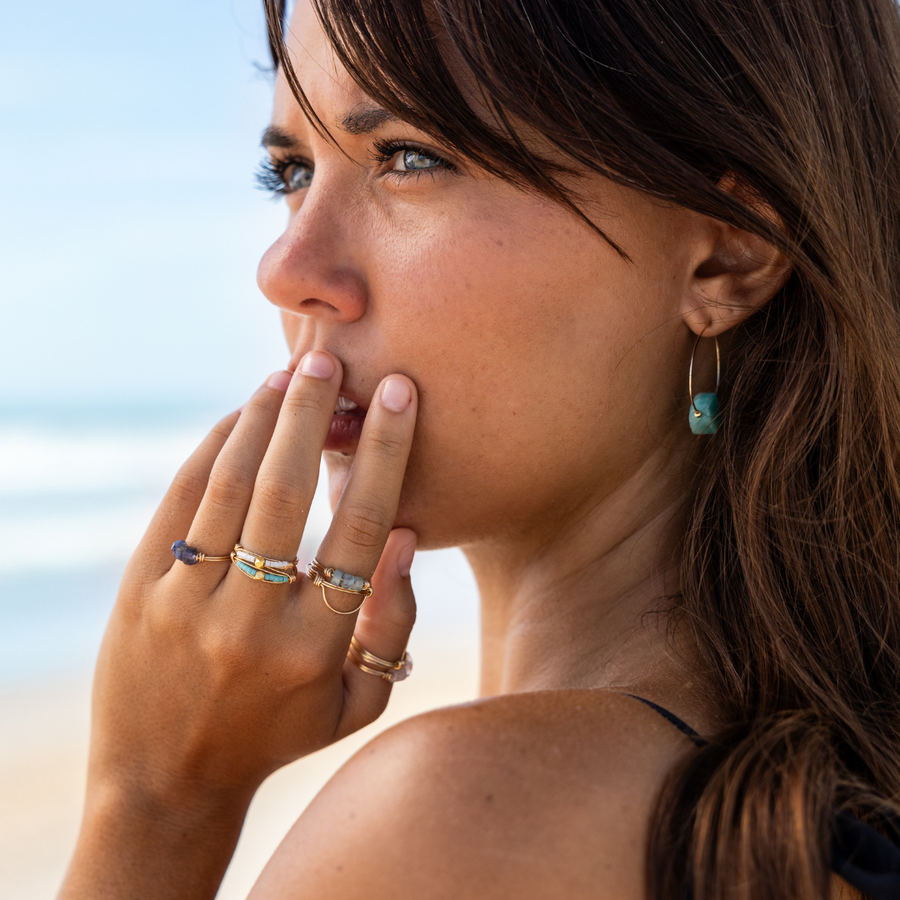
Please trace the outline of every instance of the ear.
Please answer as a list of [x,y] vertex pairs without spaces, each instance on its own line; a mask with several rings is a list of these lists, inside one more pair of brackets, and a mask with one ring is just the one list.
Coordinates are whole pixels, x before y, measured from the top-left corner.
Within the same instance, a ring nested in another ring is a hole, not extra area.
[[[790,273],[790,265],[783,253],[761,237],[708,217],[702,217],[696,232],[693,275],[684,299],[683,312],[685,322],[694,333],[711,337],[719,335],[738,324],[765,305],[782,288]],[[768,220],[783,228],[781,221],[773,209],[728,174],[719,183],[720,189],[731,194]]]

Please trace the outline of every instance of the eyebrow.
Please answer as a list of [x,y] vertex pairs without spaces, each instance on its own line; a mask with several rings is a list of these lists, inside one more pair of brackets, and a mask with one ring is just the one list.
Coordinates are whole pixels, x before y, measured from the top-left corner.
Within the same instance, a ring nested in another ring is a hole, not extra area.
[[[400,120],[388,111],[380,107],[368,104],[358,104],[338,123],[338,127],[344,132],[355,136],[369,134],[377,130],[388,122]],[[300,142],[286,130],[276,125],[271,125],[264,130],[260,144],[266,148],[292,149],[298,146]]]
[[361,135],[368,134],[378,129],[388,122],[398,120],[396,116],[379,106],[361,103],[352,109],[345,117],[339,126],[345,132],[352,135]]
[[272,125],[264,130],[261,140],[261,145],[265,148],[276,148],[291,149],[297,146],[299,142],[289,133],[278,126]]

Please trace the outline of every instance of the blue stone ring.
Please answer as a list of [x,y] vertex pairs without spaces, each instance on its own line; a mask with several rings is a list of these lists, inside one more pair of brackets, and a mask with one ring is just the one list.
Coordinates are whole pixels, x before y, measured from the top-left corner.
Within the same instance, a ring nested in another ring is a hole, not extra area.
[[[360,576],[356,576],[335,568],[326,568],[315,558],[307,567],[307,573],[313,584],[321,589],[323,601],[328,608],[333,612],[340,615],[351,615],[359,611],[365,600],[372,596],[373,590],[371,584]],[[325,592],[326,588],[344,593],[363,594],[362,600],[356,608],[348,611],[344,611],[334,608],[329,602]]]
[[171,545],[171,550],[176,560],[190,566],[204,562],[228,562],[232,559],[231,555],[225,556],[209,556],[188,545],[185,540],[177,540]]
[[244,548],[240,544],[236,544],[229,558],[242,573],[255,580],[275,584],[287,584],[294,583],[297,577],[296,570],[297,559],[291,560],[274,559]]

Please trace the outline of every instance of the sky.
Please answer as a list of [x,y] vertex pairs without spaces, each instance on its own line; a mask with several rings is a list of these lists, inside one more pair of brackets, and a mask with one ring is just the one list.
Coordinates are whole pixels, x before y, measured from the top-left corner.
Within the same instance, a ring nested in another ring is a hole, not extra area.
[[0,414],[25,410],[50,415],[90,408],[191,407],[233,409],[288,358],[276,311],[259,292],[254,278],[258,259],[283,228],[287,211],[254,188],[252,174],[261,156],[258,140],[270,114],[271,77],[259,70],[268,64],[261,0],[156,0],[136,3],[107,0],[47,0],[41,3],[5,3],[0,22]]

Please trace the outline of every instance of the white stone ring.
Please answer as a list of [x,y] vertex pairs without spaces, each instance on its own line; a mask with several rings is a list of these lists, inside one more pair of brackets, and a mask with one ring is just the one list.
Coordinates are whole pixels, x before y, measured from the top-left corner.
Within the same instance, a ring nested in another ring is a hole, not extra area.
[[[373,590],[370,582],[360,576],[356,576],[331,567],[325,567],[315,558],[307,567],[307,573],[313,584],[320,588],[325,605],[333,612],[340,615],[350,615],[359,611],[365,600],[372,596]],[[359,605],[352,610],[344,611],[334,608],[329,602],[325,592],[326,588],[345,593],[363,594],[363,598]]]

